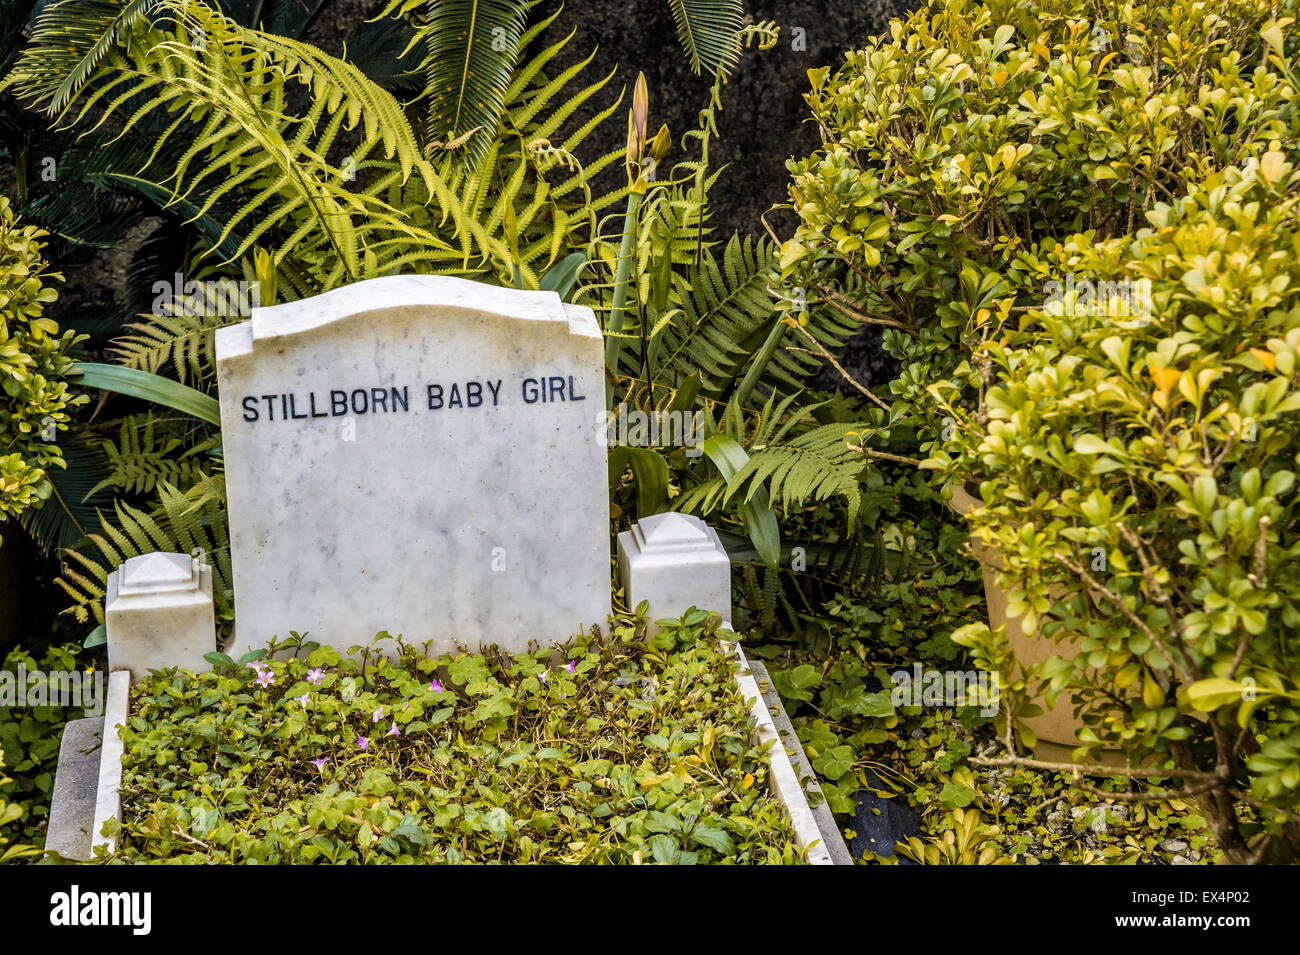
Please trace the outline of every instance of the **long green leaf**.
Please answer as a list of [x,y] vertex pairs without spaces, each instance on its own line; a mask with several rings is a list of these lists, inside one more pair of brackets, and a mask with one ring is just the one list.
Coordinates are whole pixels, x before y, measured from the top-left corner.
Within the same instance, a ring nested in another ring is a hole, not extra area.
[[98,363],[77,363],[70,374],[79,378],[78,383],[84,387],[101,389],[140,398],[160,404],[219,427],[221,423],[219,403],[216,399],[199,391],[167,378],[137,369]]
[[[765,488],[759,488],[740,508],[745,528],[765,565],[776,567],[780,559],[780,535],[778,523]],[[749,457],[743,447],[733,438],[725,434],[714,434],[701,443],[701,450],[717,468],[724,480],[729,482],[747,464]]]
[[567,299],[577,281],[578,274],[588,260],[585,252],[573,252],[547,270],[541,277],[539,281],[539,289],[557,292],[562,300]]
[[656,450],[623,445],[612,448],[609,458],[609,471],[611,487],[630,464],[636,485],[637,497],[637,519],[652,515],[661,511],[667,502],[670,471],[667,461]]

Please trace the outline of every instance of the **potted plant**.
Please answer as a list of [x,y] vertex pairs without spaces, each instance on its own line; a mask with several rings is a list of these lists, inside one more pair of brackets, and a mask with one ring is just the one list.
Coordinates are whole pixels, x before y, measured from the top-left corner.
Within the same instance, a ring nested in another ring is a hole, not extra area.
[[[792,163],[791,207],[800,225],[781,249],[785,282],[861,325],[878,327],[883,347],[901,365],[884,410],[860,432],[865,455],[913,461],[939,473],[936,489],[970,514],[987,477],[983,458],[967,454],[959,470],[952,461],[993,424],[991,397],[1005,371],[1007,350],[1032,339],[1042,310],[1088,303],[1122,320],[1135,303],[1133,289],[1116,284],[1117,295],[1099,294],[1099,281],[1123,282],[1112,261],[1096,259],[1093,246],[1134,235],[1208,173],[1264,156],[1272,139],[1292,140],[1294,87],[1284,55],[1293,45],[1285,10],[1251,0],[1235,0],[1213,10],[1142,2],[1123,9],[1099,8],[1086,0],[992,3],[953,1],[892,22],[888,33],[849,55],[839,71],[813,70],[808,100],[825,140],[815,154]],[[1044,644],[1034,623],[1056,596],[1049,588],[1027,603],[1015,585],[1004,594],[994,573],[987,574],[991,621],[1004,624],[1023,664],[1070,653],[1068,634],[1055,646]],[[1000,538],[976,538],[972,545],[992,568],[1001,565]],[[1023,503],[1007,501],[1000,517],[1009,526],[1026,523]],[[1066,744],[1076,724],[1039,725]],[[1045,708],[1056,702],[1055,691],[1029,695]],[[1217,64],[1214,86],[1205,83],[1205,62]],[[1261,109],[1241,105],[1262,94]]]

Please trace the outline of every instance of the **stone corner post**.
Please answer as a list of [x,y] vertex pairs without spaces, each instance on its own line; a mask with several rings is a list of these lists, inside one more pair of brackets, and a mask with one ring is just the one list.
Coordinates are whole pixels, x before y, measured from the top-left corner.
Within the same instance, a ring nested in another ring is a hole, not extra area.
[[719,614],[728,629],[731,625],[731,587],[729,558],[715,530],[697,516],[669,512],[651,516],[634,523],[631,529],[618,534],[617,547],[619,569],[629,607],[633,609],[643,600],[649,601],[650,632],[654,631],[653,621],[666,617],[678,617],[692,606]]
[[216,650],[215,622],[211,567],[182,553],[153,552],[128,559],[108,577],[105,604],[105,616],[110,671],[128,670],[133,681],[144,677],[148,671],[175,666],[200,671],[208,667],[202,656]]

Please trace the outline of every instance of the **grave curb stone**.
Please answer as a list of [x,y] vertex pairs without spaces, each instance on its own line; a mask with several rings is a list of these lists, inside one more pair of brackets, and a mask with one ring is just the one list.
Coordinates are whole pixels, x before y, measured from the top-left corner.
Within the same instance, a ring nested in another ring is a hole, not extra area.
[[68,721],[61,740],[44,850],[73,861],[88,861],[93,857],[91,846],[101,766],[102,729],[105,723],[102,715]]
[[[640,519],[618,536],[618,565],[630,608],[648,600],[647,634],[654,633],[656,619],[680,616],[691,607],[721,615],[724,629],[731,630],[730,561],[716,531],[698,516],[667,512]],[[805,774],[812,775],[801,747],[787,720],[785,734],[778,729],[755,675],[767,679],[766,669],[747,661],[739,642],[723,642],[737,662],[736,685],[749,704],[756,742],[765,746],[770,767],[772,788],[791,820],[802,848],[807,850],[810,865],[850,864],[851,858],[827,810],[828,825],[811,808],[795,765],[803,765]],[[796,755],[794,764],[782,736],[787,736]]]
[[104,716],[103,733],[94,818],[91,835],[91,848],[104,845],[110,855],[116,850],[116,836],[102,834],[103,825],[108,819],[121,819],[120,787],[123,771],[124,744],[118,728],[127,724],[131,675],[128,670],[117,670],[110,673]]
[[845,842],[800,741],[764,664],[758,661],[751,661],[750,666],[774,725],[779,741],[790,758],[805,797],[812,793],[813,800],[809,805],[817,827],[834,865],[854,865],[853,856]]
[[807,862],[812,865],[839,865],[832,851],[834,840],[839,838],[838,830],[832,826],[828,833],[823,831],[809,804],[798,775],[765,702],[753,669],[738,643],[731,643],[731,648],[739,665],[735,678],[741,693],[749,703],[755,724],[754,731],[756,741],[765,746],[770,767],[772,788],[786,810],[800,844],[807,852]]

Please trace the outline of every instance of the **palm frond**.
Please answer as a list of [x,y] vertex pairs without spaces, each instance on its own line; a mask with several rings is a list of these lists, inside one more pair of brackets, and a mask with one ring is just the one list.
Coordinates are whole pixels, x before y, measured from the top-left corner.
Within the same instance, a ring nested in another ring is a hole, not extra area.
[[216,5],[220,7],[223,13],[242,25],[296,39],[300,39],[330,5],[327,0],[217,0]]
[[73,546],[98,526],[98,510],[111,505],[111,495],[100,493],[100,487],[109,467],[108,459],[101,449],[87,441],[87,435],[79,431],[61,432],[60,442],[66,467],[48,467],[45,474],[52,486],[52,494],[41,506],[23,511],[20,522],[42,550],[48,554]]
[[419,51],[412,45],[413,29],[406,21],[398,17],[391,16],[365,23],[346,43],[345,58],[359,68],[372,80],[384,88],[408,94],[418,93],[425,87]]

